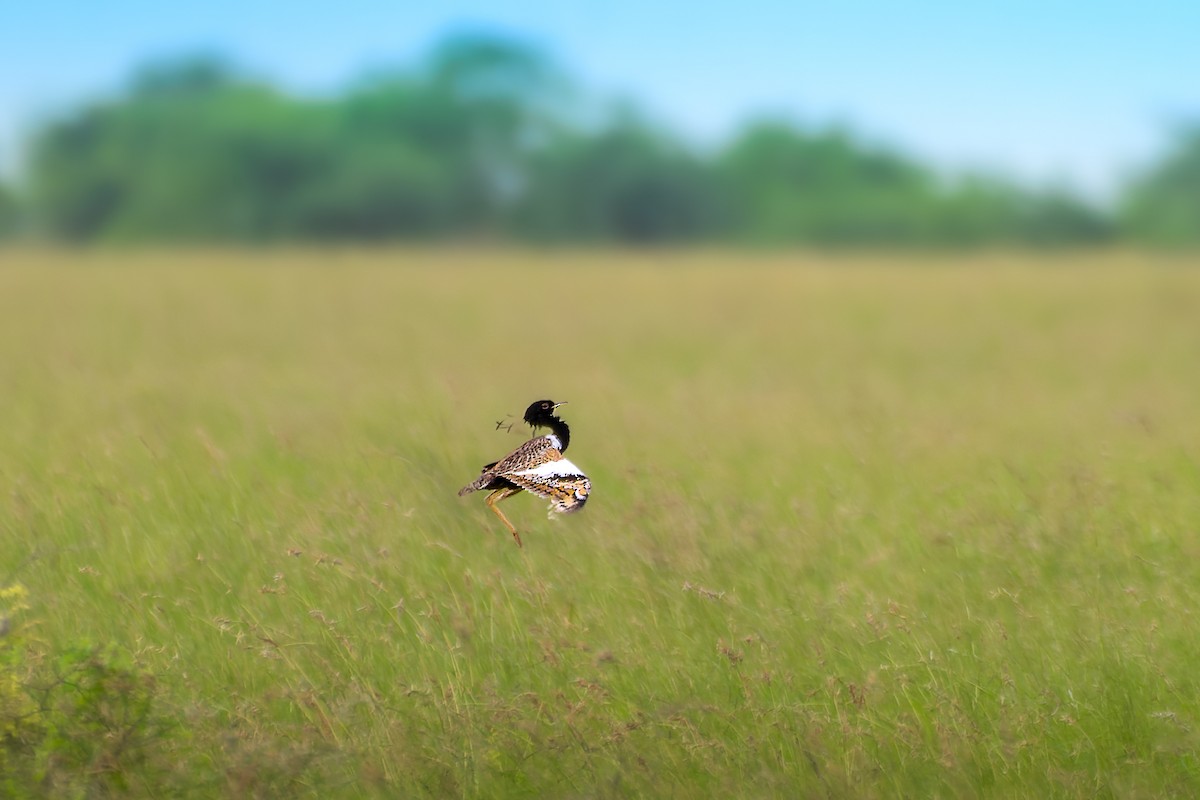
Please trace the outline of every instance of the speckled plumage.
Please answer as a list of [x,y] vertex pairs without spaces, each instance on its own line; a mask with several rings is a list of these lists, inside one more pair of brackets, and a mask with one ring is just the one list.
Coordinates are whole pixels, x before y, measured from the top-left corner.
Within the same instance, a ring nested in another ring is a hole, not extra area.
[[562,455],[570,441],[569,426],[552,412],[559,405],[547,400],[534,402],[525,413],[525,421],[535,428],[549,427],[552,433],[530,439],[499,461],[485,466],[478,478],[459,490],[460,496],[482,489],[491,490],[486,502],[511,531],[517,543],[521,545],[520,535],[494,503],[525,490],[551,501],[550,513],[572,513],[581,509],[590,495],[591,484],[585,473]]

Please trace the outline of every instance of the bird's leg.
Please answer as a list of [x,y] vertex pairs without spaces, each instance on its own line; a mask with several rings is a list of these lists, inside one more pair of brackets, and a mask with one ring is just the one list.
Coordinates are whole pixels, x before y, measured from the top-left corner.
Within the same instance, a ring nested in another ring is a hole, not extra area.
[[520,537],[516,529],[497,506],[496,503],[521,491],[520,489],[508,488],[501,488],[495,490],[488,495],[485,502],[492,511],[497,515],[510,531],[519,547],[523,547]]

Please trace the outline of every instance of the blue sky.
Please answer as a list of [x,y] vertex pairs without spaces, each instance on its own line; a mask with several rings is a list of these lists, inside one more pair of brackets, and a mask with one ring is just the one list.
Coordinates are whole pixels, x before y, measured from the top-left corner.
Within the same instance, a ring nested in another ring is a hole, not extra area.
[[1064,182],[1103,197],[1131,169],[1161,150],[1172,122],[1200,118],[1200,3],[1184,0],[1144,3],[1067,0],[1035,2],[843,2],[586,0],[342,2],[215,0],[204,2],[0,0],[0,168],[11,173],[18,163],[19,142],[36,121],[92,96],[115,90],[134,66],[154,57],[204,50],[218,52],[297,91],[332,91],[373,66],[412,62],[440,36],[457,29],[489,29],[537,43],[587,85],[609,94],[632,96],[699,143],[718,143],[748,117],[768,112],[810,122],[846,122],[874,140],[889,142],[950,169],[987,168],[1039,182]]

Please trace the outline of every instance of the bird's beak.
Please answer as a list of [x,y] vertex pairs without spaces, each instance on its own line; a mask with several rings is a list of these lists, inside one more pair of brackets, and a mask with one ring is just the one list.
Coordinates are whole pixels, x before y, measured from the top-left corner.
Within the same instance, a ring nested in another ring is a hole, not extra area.
[[552,406],[552,410],[557,409],[559,406],[567,404],[567,401],[564,401],[556,403]]

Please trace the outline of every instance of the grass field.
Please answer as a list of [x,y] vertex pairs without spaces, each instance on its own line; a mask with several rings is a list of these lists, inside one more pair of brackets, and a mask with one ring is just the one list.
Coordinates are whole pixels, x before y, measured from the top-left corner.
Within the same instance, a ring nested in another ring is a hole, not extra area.
[[[450,251],[96,253],[0,252],[0,588],[10,617],[0,669],[1,794],[274,797],[1136,797],[1200,795],[1200,272],[1187,263],[1123,255],[867,257],[644,253],[542,254]],[[520,550],[477,494],[460,500],[455,491],[526,435],[495,426],[539,397],[568,400],[572,460],[589,471],[595,490],[583,513],[549,522],[544,502],[524,495],[504,504],[526,543]]]

